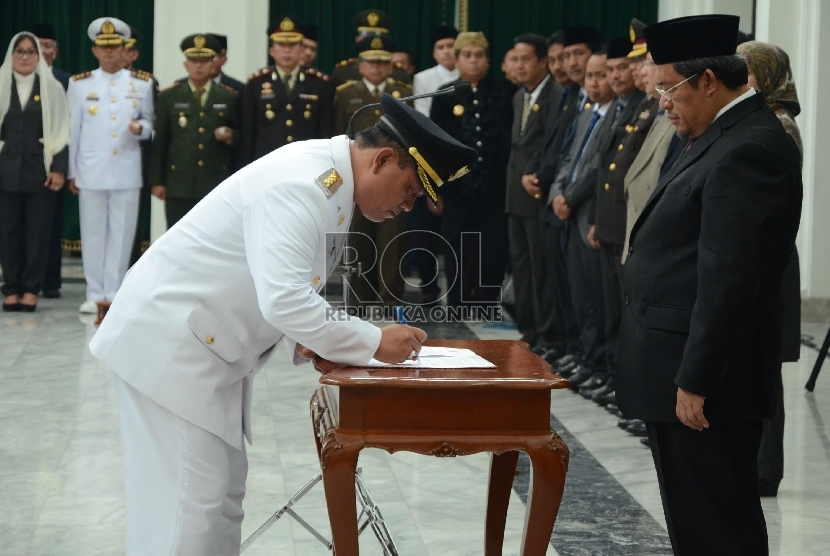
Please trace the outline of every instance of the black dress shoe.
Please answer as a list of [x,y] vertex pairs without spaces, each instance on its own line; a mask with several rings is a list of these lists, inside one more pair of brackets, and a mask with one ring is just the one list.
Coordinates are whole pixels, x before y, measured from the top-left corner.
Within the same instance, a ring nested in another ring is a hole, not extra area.
[[607,382],[607,376],[599,376],[595,373],[590,379],[582,384],[578,391],[581,396],[587,399],[591,398],[594,392],[604,387]]
[[618,427],[626,431],[628,427],[640,421],[636,419],[628,419],[622,418],[617,424]]
[[61,293],[59,289],[44,289],[43,291],[43,295],[45,298],[54,299],[59,298],[61,297]]
[[592,394],[592,398],[596,396],[606,394],[615,391],[615,382],[614,378],[609,378],[607,382],[600,388],[595,390]]
[[574,370],[579,368],[579,365],[575,363],[572,363],[563,367],[554,367],[555,372],[561,376],[566,377],[571,376],[576,371]]
[[561,359],[563,357],[561,352],[555,348],[548,348],[542,356],[547,362],[553,365],[555,364],[557,360]]
[[612,404],[616,401],[615,395],[615,391],[613,390],[606,392],[602,392],[603,389],[593,394],[591,398],[594,402],[603,407],[607,407],[607,405]]
[[646,437],[647,435],[646,427],[644,422],[638,420],[638,422],[632,424],[626,428],[627,432],[635,436]]
[[773,480],[769,479],[759,478],[759,495],[762,497],[776,497],[780,484],[780,480]]
[[17,310],[21,312],[33,312],[36,310],[37,304],[32,305],[28,304],[25,304],[21,302],[22,303],[18,303],[18,308]]
[[577,362],[577,357],[573,354],[568,354],[556,360],[552,363],[555,368],[563,367],[573,362]]
[[20,306],[19,302],[11,303],[7,303],[3,302],[2,307],[3,312],[16,312],[20,310],[19,308]]
[[570,382],[570,389],[576,392],[578,391],[580,386],[587,381],[594,375],[592,370],[582,366],[578,366],[576,371],[568,378]]
[[642,437],[644,438],[640,438],[640,443],[645,446],[650,448],[650,442],[648,437]]
[[605,409],[611,413],[614,413],[615,411],[619,411],[619,409],[615,402],[614,404],[609,404],[605,406]]

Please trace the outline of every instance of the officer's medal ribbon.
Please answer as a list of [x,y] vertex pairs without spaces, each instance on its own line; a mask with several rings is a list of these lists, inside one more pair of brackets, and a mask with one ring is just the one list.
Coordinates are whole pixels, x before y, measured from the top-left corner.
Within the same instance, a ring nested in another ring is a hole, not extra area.
[[179,115],[178,122],[181,128],[185,128],[186,127],[188,122],[184,112],[180,112]]

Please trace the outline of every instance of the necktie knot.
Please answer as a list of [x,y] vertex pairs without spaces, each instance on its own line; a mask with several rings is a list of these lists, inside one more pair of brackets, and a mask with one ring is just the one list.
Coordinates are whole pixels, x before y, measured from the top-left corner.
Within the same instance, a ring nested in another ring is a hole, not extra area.
[[284,73],[282,77],[282,82],[284,87],[287,94],[291,92],[291,80],[292,74],[290,73]]
[[205,90],[204,87],[200,87],[196,89],[195,88],[194,95],[197,106],[201,108],[202,104],[202,96]]
[[523,134],[525,130],[527,122],[529,118],[531,107],[530,101],[531,99],[531,93],[525,92],[524,95],[522,114],[520,133]]

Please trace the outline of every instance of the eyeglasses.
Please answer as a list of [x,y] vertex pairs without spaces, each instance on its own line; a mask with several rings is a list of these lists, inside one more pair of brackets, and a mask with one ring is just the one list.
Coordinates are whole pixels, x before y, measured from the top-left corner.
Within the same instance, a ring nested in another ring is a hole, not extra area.
[[685,83],[698,75],[698,73],[693,75],[666,90],[659,87],[655,86],[655,90],[663,99],[671,102],[673,99],[669,95],[669,93],[676,89],[681,85]]
[[38,52],[35,50],[14,50],[13,53],[16,57],[20,58],[29,57],[34,57],[38,55]]

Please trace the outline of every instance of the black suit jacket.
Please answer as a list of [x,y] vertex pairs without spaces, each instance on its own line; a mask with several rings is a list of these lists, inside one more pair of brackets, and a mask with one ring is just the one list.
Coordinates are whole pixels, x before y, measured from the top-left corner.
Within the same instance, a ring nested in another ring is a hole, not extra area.
[[60,82],[66,92],[67,88],[68,90],[68,86],[71,76],[71,74],[65,71],[59,69],[52,66],[51,68],[54,77]]
[[759,93],[735,106],[715,120],[661,180],[634,225],[624,272],[625,300],[618,347],[617,401],[625,416],[653,422],[678,423],[675,413],[677,387],[706,397],[704,413],[710,422],[758,420],[773,415],[775,396],[780,395],[782,302],[781,285],[783,272],[792,254],[801,212],[802,184],[798,150]]
[[[40,78],[36,75],[25,109],[21,107],[15,84],[12,79],[12,93],[8,111],[4,118],[0,138],[3,142],[3,147],[0,153],[0,190],[22,193],[40,193],[48,190],[43,185],[47,177],[44,166],[43,145],[40,141],[43,135],[42,111],[40,101]],[[68,169],[68,146],[52,157],[51,171],[66,174]]]
[[514,119],[512,131],[512,142],[507,173],[506,212],[523,218],[537,218],[540,206],[545,202],[544,195],[538,200],[528,195],[521,183],[521,178],[530,159],[540,151],[546,130],[546,124],[550,114],[557,114],[564,90],[551,76],[543,86],[529,115],[524,133],[521,133],[521,125],[525,88],[521,87],[515,94],[513,101],[513,109]]
[[549,113],[545,126],[545,134],[541,147],[528,162],[524,170],[525,174],[536,174],[542,191],[542,198],[547,199],[550,187],[556,177],[558,165],[562,152],[566,147],[563,143],[569,127],[579,111],[577,105],[580,88],[579,84],[573,84],[569,90],[567,101],[560,111],[554,111]]

